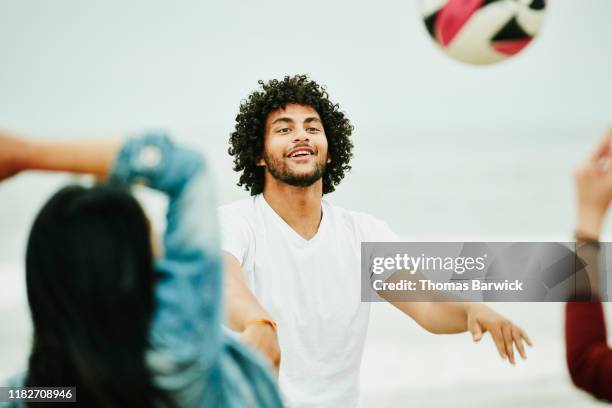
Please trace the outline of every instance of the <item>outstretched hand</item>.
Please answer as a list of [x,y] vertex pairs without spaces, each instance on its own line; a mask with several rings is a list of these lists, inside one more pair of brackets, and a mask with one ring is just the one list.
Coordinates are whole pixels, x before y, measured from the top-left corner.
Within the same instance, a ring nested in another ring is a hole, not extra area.
[[27,142],[22,138],[12,133],[6,131],[0,130],[0,182],[11,177],[23,170],[23,165],[22,160],[27,148]]
[[514,348],[516,348],[523,359],[527,359],[524,343],[532,347],[532,342],[524,331],[510,321],[486,306],[481,304],[473,304],[469,309],[467,326],[472,335],[474,341],[477,342],[481,340],[484,333],[489,332],[494,342],[501,357],[505,359],[507,358],[511,364],[515,364]]

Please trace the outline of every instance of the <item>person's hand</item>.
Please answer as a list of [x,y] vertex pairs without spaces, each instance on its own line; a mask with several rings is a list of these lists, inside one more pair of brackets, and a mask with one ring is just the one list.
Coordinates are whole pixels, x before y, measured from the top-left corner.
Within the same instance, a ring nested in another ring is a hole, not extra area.
[[28,144],[25,140],[10,132],[0,130],[0,181],[10,178],[22,170],[23,170],[23,158],[27,149]]
[[241,336],[241,340],[253,347],[264,355],[271,363],[277,376],[280,364],[281,353],[276,331],[273,328],[266,324],[252,324],[247,325]]
[[588,160],[577,170],[575,175],[578,206],[578,219],[577,232],[584,236],[585,235],[593,239],[598,239],[604,219],[612,197],[612,129],[606,134]]
[[468,310],[468,317],[467,326],[472,335],[474,341],[477,342],[481,340],[484,333],[488,331],[491,335],[499,353],[502,358],[507,358],[511,364],[515,364],[514,350],[515,346],[523,359],[527,358],[525,350],[524,342],[532,347],[532,342],[524,331],[510,321],[486,306],[481,304],[472,304]]

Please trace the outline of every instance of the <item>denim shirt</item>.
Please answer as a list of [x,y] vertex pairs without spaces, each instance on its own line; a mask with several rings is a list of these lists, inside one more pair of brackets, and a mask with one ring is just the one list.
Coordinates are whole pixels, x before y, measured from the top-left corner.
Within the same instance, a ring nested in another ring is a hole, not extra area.
[[[150,341],[151,347],[147,354],[147,362],[153,375],[155,385],[162,390],[180,407],[282,407],[275,382],[262,359],[222,330],[222,263],[217,215],[211,177],[203,157],[196,152],[176,146],[164,133],[148,133],[143,136],[130,139],[122,147],[115,160],[111,174],[111,182],[126,184],[141,183],[166,194],[168,198],[167,225],[163,240],[164,256],[156,262],[157,281],[155,289],[156,308],[151,325]],[[24,377],[12,382],[12,387],[23,383]]]

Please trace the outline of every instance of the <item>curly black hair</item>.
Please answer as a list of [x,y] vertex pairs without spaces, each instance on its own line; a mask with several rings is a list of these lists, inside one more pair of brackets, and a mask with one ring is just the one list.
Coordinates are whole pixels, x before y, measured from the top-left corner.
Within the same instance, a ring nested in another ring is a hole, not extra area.
[[242,101],[236,120],[235,130],[231,133],[228,152],[234,159],[234,171],[242,172],[237,186],[243,186],[253,195],[262,193],[264,184],[264,168],[256,165],[262,155],[264,146],[264,129],[267,118],[270,113],[293,103],[311,107],[316,110],[322,121],[328,144],[328,153],[332,160],[327,165],[323,175],[323,195],[332,192],[351,168],[349,162],[352,157],[353,144],[350,138],[353,128],[348,118],[339,109],[339,105],[331,102],[328,93],[324,87],[309,79],[307,75],[296,75],[294,76],[285,76],[283,80],[274,79],[266,83],[260,79],[258,82],[262,89],[254,91],[247,99]]

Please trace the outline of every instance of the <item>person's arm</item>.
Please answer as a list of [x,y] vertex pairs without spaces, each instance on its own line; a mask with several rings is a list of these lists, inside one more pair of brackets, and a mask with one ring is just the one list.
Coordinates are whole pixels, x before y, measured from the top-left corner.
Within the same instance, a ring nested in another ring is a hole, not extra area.
[[[435,292],[415,290],[411,292],[411,301],[406,301],[405,297],[398,292],[389,290],[379,290],[377,294],[410,317],[418,324],[429,332],[436,334],[451,334],[469,331],[476,342],[480,341],[484,333],[489,332],[501,357],[515,365],[514,346],[517,349],[522,358],[527,359],[523,341],[531,346],[532,342],[524,331],[510,321],[483,304],[470,302],[462,302],[460,298],[445,292]],[[418,281],[423,275],[418,272],[414,276],[411,271],[399,270],[389,276],[386,281],[391,283],[406,280]]]
[[566,357],[570,376],[575,385],[598,398],[612,401],[612,351],[608,346],[602,304],[598,302],[570,302],[566,304],[565,319]]
[[577,207],[577,234],[585,240],[598,240],[612,197],[612,128],[604,136],[595,150],[590,157],[576,172],[575,176]]
[[228,252],[224,251],[225,275],[226,275],[225,284],[226,299],[228,304],[226,312],[226,323],[233,331],[242,332],[249,327],[248,322],[260,319],[272,319],[269,315],[259,303],[254,295],[248,287],[245,281],[244,274],[240,264],[236,257]]
[[222,264],[219,239],[219,234],[212,180],[201,155],[194,151],[175,146],[165,134],[150,133],[126,142],[117,155],[112,170],[111,181],[125,184],[142,183],[166,194],[168,198],[167,225],[163,240],[164,256],[156,262],[157,281],[155,287],[156,307],[151,326],[151,341],[153,350],[161,352],[170,364],[164,371],[180,370],[196,362],[205,369],[217,357],[222,346],[221,318],[222,300]]
[[[600,302],[567,302],[565,313],[565,330],[566,358],[570,376],[575,385],[598,398],[612,401],[612,351],[607,344],[606,329],[602,305]],[[577,221],[576,235],[577,241],[576,255],[585,262],[590,285],[588,292],[589,299],[597,298],[599,286],[598,242],[604,221],[612,196],[612,172],[610,165],[612,146],[612,131],[608,131],[589,159],[576,171]]]
[[230,328],[241,333],[241,340],[253,347],[264,355],[271,363],[278,374],[281,355],[276,329],[268,324],[262,323],[265,318],[273,322],[272,318],[259,303],[254,295],[248,287],[244,279],[244,275],[240,263],[231,253],[224,252],[225,268],[225,278],[226,322]]
[[8,131],[0,131],[0,180],[10,177],[24,170],[56,171],[87,174],[91,174],[102,178],[107,176],[110,170],[116,154],[122,142],[120,137],[81,141],[76,140],[54,141],[24,138]]
[[524,331],[510,321],[483,304],[463,302],[406,302],[390,301],[394,306],[409,316],[422,327],[432,333],[439,334],[449,334],[470,331],[475,342],[480,341],[484,333],[490,332],[501,358],[508,358],[510,363],[515,364],[514,349],[515,346],[522,358],[527,358],[523,341],[532,346],[531,340]]
[[40,170],[92,174],[105,179],[111,171],[114,181],[126,184],[139,182],[166,193],[169,199],[166,233],[164,237],[165,257],[157,265],[159,276],[155,291],[156,309],[152,324],[152,340],[154,348],[165,352],[174,363],[190,363],[196,358],[208,359],[221,344],[220,310],[222,306],[221,293],[221,264],[215,203],[212,194],[211,183],[200,154],[176,147],[164,135],[154,134],[124,142],[119,138],[105,139],[94,141],[47,141],[23,138],[9,132],[0,132],[0,180],[25,170]]
[[[514,351],[515,346],[522,358],[527,358],[523,341],[531,346],[532,342],[524,331],[510,321],[483,304],[466,302],[461,302],[459,298],[445,292],[411,291],[410,301],[406,301],[406,297],[399,292],[391,290],[378,290],[377,294],[398,309],[407,315],[427,331],[436,334],[453,334],[467,331],[471,332],[473,340],[477,342],[481,340],[484,334],[489,331],[501,357],[515,364]],[[377,222],[372,229],[374,233],[366,240],[373,242],[399,242],[399,237],[389,229],[385,223]],[[386,275],[385,281],[391,283],[398,283],[403,280],[418,281],[421,277],[426,278],[419,272],[411,272],[404,270],[398,270]]]

